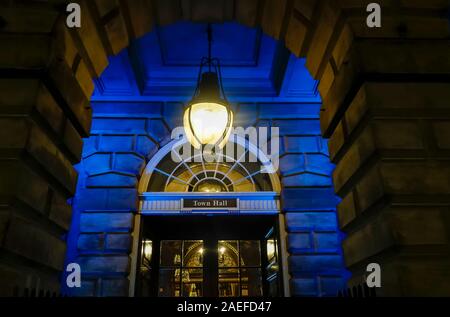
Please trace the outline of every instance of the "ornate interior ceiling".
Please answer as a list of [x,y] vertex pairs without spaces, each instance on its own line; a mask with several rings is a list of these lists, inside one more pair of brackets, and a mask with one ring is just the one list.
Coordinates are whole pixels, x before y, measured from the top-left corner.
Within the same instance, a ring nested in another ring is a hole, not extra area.
[[[163,27],[156,27],[154,31],[135,41],[132,45],[110,60],[110,65],[96,82],[96,87],[92,101],[153,101],[157,100],[176,101],[185,101],[191,97],[195,87],[201,57],[207,55],[206,24],[181,22]],[[312,79],[304,65],[304,60],[296,58],[280,43],[262,33],[259,29],[246,27],[236,23],[213,24],[213,40],[212,53],[221,60],[224,85],[227,95],[231,101],[246,101],[321,102],[317,89],[317,82]]]

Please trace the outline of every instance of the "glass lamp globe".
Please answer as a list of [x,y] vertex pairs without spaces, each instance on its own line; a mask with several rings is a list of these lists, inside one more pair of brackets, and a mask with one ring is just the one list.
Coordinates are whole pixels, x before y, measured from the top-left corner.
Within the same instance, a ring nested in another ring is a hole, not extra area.
[[185,110],[184,115],[183,122],[186,136],[188,140],[195,148],[199,149],[205,145],[215,145],[222,149],[227,142],[231,133],[233,121],[233,113],[228,107],[226,102],[220,98],[220,93],[217,74],[213,73],[204,73],[198,89],[198,94],[190,103]]
[[[186,135],[188,140],[194,147],[198,149],[203,145],[218,145],[220,149],[224,147],[231,133],[231,125],[233,116],[225,106],[217,103],[207,102],[202,102],[191,105],[184,113],[184,124]],[[229,124],[229,114],[231,116],[231,121]]]

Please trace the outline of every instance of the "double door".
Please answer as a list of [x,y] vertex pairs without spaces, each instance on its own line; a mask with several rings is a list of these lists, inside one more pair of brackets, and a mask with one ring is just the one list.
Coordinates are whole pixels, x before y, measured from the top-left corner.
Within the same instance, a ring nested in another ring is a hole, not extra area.
[[272,216],[178,216],[174,217],[148,217],[144,219],[143,224],[139,270],[137,285],[137,295],[142,296],[181,297],[244,297],[279,296],[281,291],[281,273],[279,269],[279,255],[277,233],[277,218]]

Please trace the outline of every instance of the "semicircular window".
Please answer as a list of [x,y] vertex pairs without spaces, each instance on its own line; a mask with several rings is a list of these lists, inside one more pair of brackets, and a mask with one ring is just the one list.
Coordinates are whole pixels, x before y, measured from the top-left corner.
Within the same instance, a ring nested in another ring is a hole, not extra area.
[[261,172],[261,163],[246,149],[235,143],[234,155],[226,155],[222,153],[211,155],[205,159],[198,151],[191,150],[192,155],[177,162],[172,159],[172,153],[170,152],[162,159],[154,169],[152,173],[147,191],[152,192],[201,192],[205,193],[224,192],[241,192],[272,191],[273,188],[269,174]]

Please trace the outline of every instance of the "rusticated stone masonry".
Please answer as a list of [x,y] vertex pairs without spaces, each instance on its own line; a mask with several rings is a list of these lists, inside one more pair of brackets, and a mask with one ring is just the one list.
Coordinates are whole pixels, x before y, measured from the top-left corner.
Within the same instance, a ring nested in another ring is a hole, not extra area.
[[[331,177],[334,167],[329,158],[327,141],[321,137],[319,118],[321,104],[258,104],[258,114],[252,117],[258,118],[257,125],[278,127],[281,139],[280,168],[280,175],[282,186],[282,210],[284,214],[287,234],[288,262],[290,278],[291,296],[335,296],[341,290],[345,288],[348,275],[344,268],[342,252],[342,235],[339,231],[336,213],[336,206],[339,200],[334,191]],[[243,105],[243,109],[249,105]]]
[[[448,94],[450,90],[450,51],[447,0],[407,1],[378,0],[383,9],[382,29],[369,29],[365,24],[367,1],[339,0],[240,0],[211,3],[203,1],[133,0],[79,1],[83,11],[83,28],[70,30],[65,27],[64,6],[70,1],[59,0],[37,1],[4,1],[0,5],[0,162],[0,295],[50,295],[59,291],[59,276],[63,268],[66,235],[71,217],[71,206],[66,202],[76,190],[77,174],[73,167],[80,159],[83,137],[89,137],[92,116],[89,101],[93,88],[92,78],[99,76],[108,64],[107,57],[128,46],[129,41],[149,32],[153,24],[167,24],[181,20],[217,22],[235,20],[249,26],[261,26],[265,33],[284,41],[291,52],[307,58],[307,67],[320,84],[319,88],[323,101],[321,116],[322,135],[329,139],[330,155],[335,166],[334,183],[336,192],[344,200],[338,205],[339,225],[346,234],[343,246],[346,265],[352,273],[351,286],[360,283],[369,262],[379,262],[382,268],[383,287],[377,292],[381,295],[450,295],[449,252],[450,205],[449,148],[450,115]],[[308,264],[300,261],[298,272],[308,269]]]
[[164,103],[98,103],[93,105],[94,113],[90,137],[85,140],[81,162],[76,166],[79,176],[77,190],[73,205],[73,218],[69,236],[66,263],[78,263],[83,271],[81,288],[65,289],[63,293],[73,296],[129,296],[129,278],[131,261],[129,256],[132,248],[134,217],[138,210],[138,194],[137,187],[140,176],[147,162],[170,137],[170,128],[165,120]]

